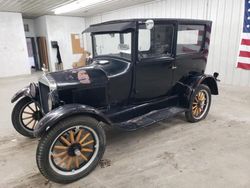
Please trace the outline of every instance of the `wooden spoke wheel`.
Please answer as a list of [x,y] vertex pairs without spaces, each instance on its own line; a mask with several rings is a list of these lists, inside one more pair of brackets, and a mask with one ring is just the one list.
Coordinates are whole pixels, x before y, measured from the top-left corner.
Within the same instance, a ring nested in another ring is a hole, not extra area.
[[38,104],[32,101],[31,101],[24,106],[23,107],[20,114],[20,120],[24,127],[30,130],[34,130],[34,128],[38,122],[42,117],[42,113]]
[[37,152],[36,156],[37,160],[37,164],[40,171],[46,178],[52,181],[59,183],[69,183],[79,179],[87,175],[97,166],[103,155],[105,150],[106,140],[105,134],[103,128],[99,124],[99,123],[96,119],[86,116],[72,116],[61,121],[54,125],[42,136],[37,148]]
[[91,159],[98,151],[99,144],[99,140],[96,134],[93,130],[88,127],[82,126],[77,126],[67,130],[57,137],[52,146],[50,152],[50,161],[51,165],[57,173],[67,172],[71,173],[85,168],[86,165]]
[[197,87],[194,93],[191,98],[190,103],[190,109],[186,112],[185,113],[186,119],[190,122],[196,122],[201,120],[205,118],[207,115],[209,111],[211,103],[211,92],[208,86],[201,84],[201,85]]
[[200,90],[196,95],[193,102],[192,107],[192,113],[195,118],[201,118],[204,113],[204,111],[205,113],[208,106],[209,101],[207,100],[209,100],[208,93],[206,90]]
[[14,127],[17,131],[18,132],[24,136],[33,138],[33,132],[36,125],[43,115],[40,109],[40,106],[28,97],[24,97],[18,101],[13,109],[12,116],[12,122]]

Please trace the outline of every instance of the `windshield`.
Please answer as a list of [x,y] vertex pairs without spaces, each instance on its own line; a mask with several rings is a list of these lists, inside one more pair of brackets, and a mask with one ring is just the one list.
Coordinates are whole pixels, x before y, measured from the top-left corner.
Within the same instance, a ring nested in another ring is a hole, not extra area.
[[94,42],[94,48],[95,56],[105,55],[114,56],[131,60],[131,33],[109,33],[105,34],[96,34],[93,36]]

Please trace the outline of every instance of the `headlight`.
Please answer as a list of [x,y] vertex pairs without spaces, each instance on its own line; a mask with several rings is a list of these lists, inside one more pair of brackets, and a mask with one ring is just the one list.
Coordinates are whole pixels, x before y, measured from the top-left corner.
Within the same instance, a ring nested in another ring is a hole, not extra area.
[[35,83],[30,83],[29,90],[30,88],[30,93],[31,97],[35,98],[37,93],[37,87]]
[[53,107],[53,97],[52,93],[49,93],[48,96],[48,110],[51,111]]

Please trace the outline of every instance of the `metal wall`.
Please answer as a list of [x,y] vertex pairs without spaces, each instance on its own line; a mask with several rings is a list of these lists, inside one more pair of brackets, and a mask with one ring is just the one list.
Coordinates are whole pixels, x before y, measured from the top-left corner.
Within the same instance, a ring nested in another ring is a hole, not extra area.
[[[213,23],[210,46],[210,50],[206,72],[208,73],[219,72],[222,83],[245,86],[250,86],[250,71],[238,69],[236,66],[237,57],[243,18],[244,0],[160,0],[155,1],[121,9],[115,11],[109,12],[86,18],[86,27],[92,24],[116,19],[135,18],[147,17],[150,18],[158,17],[167,18],[184,18],[205,19],[212,20]],[[87,44],[90,45],[91,41],[87,37]],[[88,49],[90,49],[89,45]]]

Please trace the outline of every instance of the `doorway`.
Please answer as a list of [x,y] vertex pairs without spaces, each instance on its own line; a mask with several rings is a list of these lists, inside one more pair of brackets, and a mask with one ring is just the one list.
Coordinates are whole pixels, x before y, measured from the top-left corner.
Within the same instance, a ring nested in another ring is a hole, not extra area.
[[28,54],[28,61],[31,68],[32,72],[41,70],[41,66],[39,66],[38,58],[37,49],[35,41],[35,38],[33,37],[26,37],[26,41]]

